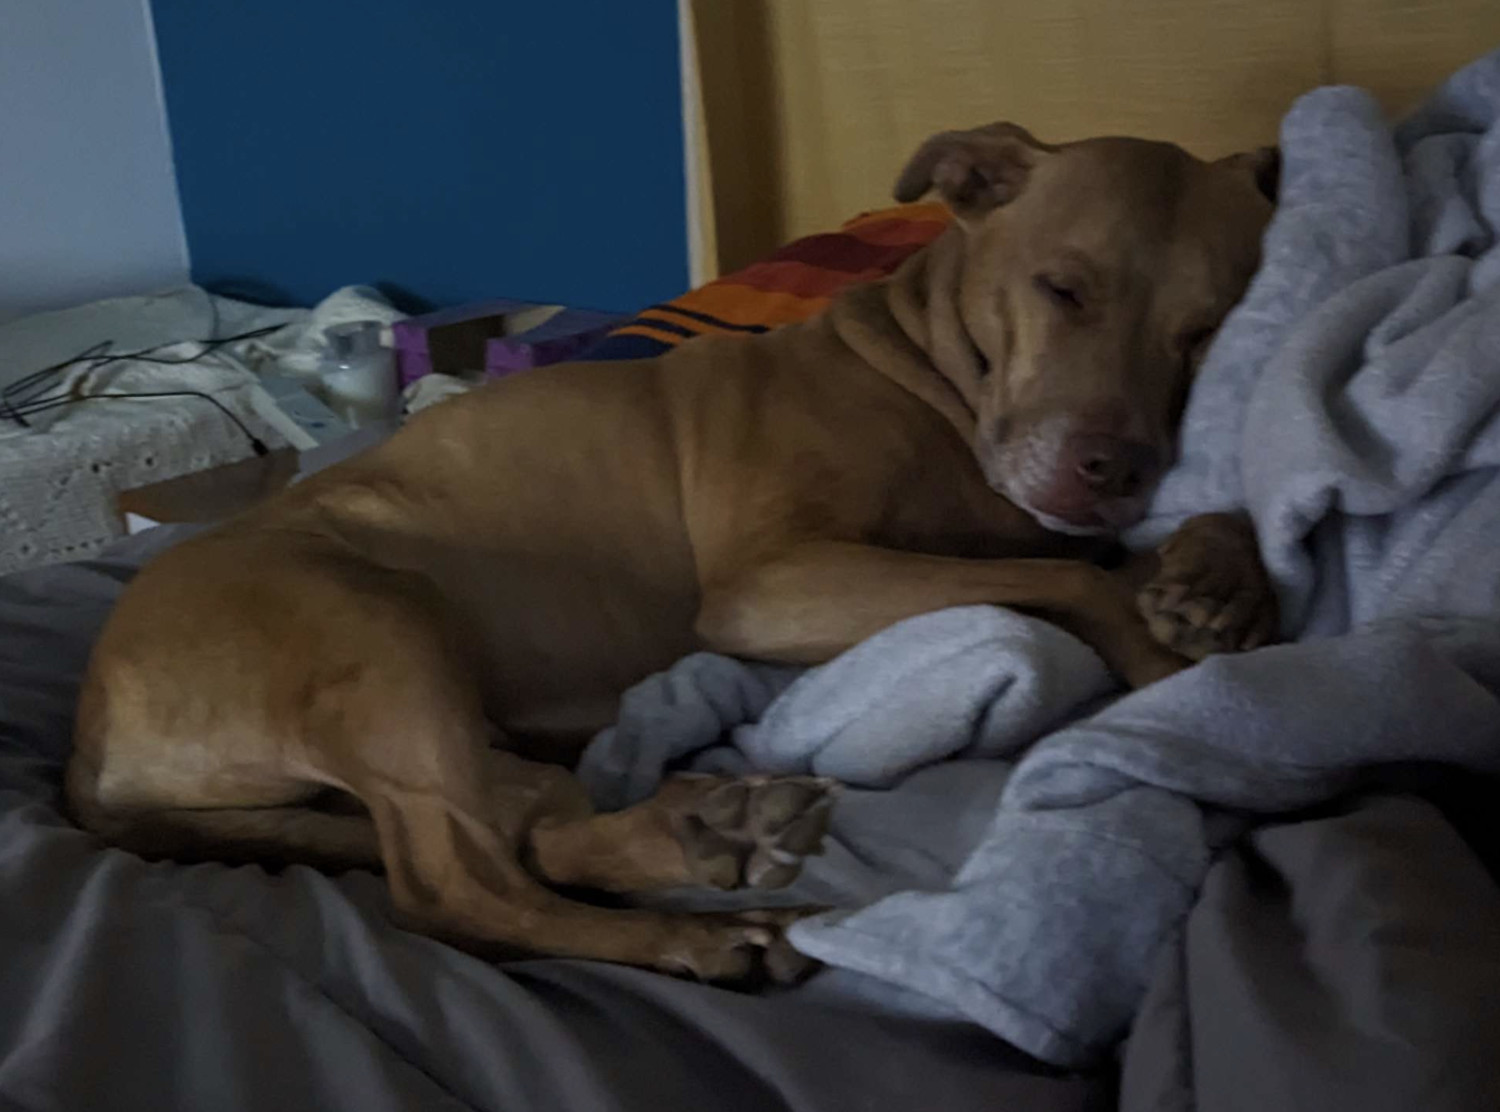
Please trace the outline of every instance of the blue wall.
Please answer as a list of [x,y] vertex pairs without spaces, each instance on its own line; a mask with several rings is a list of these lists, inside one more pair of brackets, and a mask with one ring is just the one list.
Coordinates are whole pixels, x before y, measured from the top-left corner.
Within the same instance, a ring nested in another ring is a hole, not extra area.
[[178,180],[194,279],[210,287],[264,301],[309,305],[341,285],[363,282],[393,287],[414,302],[443,306],[486,297],[507,296],[607,309],[632,309],[679,292],[687,285],[686,221],[676,11],[674,0],[442,0],[254,0],[152,0]]

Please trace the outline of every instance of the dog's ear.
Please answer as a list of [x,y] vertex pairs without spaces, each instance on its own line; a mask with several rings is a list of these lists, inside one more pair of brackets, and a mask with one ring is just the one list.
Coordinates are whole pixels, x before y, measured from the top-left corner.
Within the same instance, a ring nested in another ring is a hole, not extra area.
[[894,189],[895,200],[904,203],[915,201],[931,190],[936,190],[960,218],[976,218],[1014,199],[1020,193],[1036,161],[1057,148],[1042,143],[1020,126],[1004,122],[973,129],[940,133],[926,140],[912,157],[898,179]]
[[1274,204],[1277,200],[1281,163],[1279,147],[1267,146],[1252,151],[1239,153],[1219,159],[1216,165],[1247,174],[1251,177],[1259,191]]

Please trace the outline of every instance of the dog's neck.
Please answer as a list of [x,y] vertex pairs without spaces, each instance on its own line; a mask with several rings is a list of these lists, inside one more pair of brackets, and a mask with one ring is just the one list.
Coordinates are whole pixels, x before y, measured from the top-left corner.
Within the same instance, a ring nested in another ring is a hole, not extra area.
[[981,358],[961,320],[958,299],[964,251],[963,231],[955,225],[905,262],[889,279],[857,288],[841,296],[829,310],[829,319],[835,331],[866,363],[910,391],[944,417],[968,443],[973,441],[977,417],[971,401],[982,373]]

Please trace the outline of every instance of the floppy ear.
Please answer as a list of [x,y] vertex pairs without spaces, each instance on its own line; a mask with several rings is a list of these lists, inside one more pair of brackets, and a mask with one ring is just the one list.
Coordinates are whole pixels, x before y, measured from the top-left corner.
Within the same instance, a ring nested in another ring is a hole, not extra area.
[[975,129],[939,133],[925,141],[909,161],[895,184],[894,199],[904,203],[917,200],[930,190],[936,190],[960,218],[974,219],[1015,198],[1022,190],[1035,162],[1057,148],[1037,141],[1028,131],[1018,125],[1002,122]]
[[1274,204],[1277,199],[1281,162],[1279,147],[1267,146],[1252,151],[1239,153],[1217,160],[1216,165],[1247,174],[1252,178],[1257,189]]

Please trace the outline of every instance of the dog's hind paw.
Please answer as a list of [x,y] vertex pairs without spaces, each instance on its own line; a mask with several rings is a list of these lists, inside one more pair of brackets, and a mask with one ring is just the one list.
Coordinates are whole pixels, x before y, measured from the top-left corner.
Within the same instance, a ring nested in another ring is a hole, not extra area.
[[796,920],[818,912],[816,908],[756,910],[730,914],[702,914],[678,919],[673,936],[653,965],[664,972],[703,981],[754,988],[769,984],[790,985],[802,982],[820,967],[820,962],[797,951],[786,938],[785,931]]
[[677,777],[668,785],[676,799],[674,830],[685,854],[689,872],[697,883],[721,889],[772,889],[786,886],[799,875],[805,857],[819,852],[828,824],[837,786],[834,781],[816,777],[747,777],[735,779],[691,775]]

